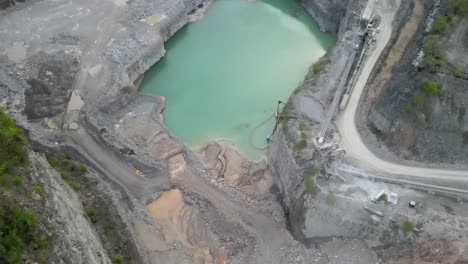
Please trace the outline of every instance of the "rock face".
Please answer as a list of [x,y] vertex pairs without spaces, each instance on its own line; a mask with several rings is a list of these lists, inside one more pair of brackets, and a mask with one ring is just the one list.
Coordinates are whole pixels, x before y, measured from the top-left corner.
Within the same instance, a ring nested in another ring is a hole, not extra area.
[[276,185],[277,186],[282,197],[282,202],[285,209],[289,211],[293,209],[297,200],[301,196],[304,189],[303,184],[303,177],[302,168],[297,163],[292,153],[292,149],[288,146],[286,137],[282,129],[278,129],[273,139],[273,143],[270,148],[269,153],[269,166],[271,171],[274,176]]
[[345,16],[346,12],[346,7],[348,6],[349,0],[302,0],[302,4],[318,23],[321,30],[327,32],[334,34],[337,34],[340,26],[341,19]]
[[37,168],[37,172],[43,183],[47,210],[53,212],[53,215],[49,218],[59,234],[54,242],[54,254],[61,260],[67,260],[72,263],[108,264],[112,263],[103,247],[97,234],[85,217],[85,213],[76,193],[72,190],[50,166],[43,156],[36,154],[31,154],[31,162]]
[[[336,73],[342,71],[352,50],[352,44],[348,41],[349,37],[348,26],[353,24],[352,15],[354,10],[360,10],[360,2],[356,2],[353,8],[345,9],[351,1],[303,1],[302,3],[318,22],[322,29],[338,35],[339,43],[325,60],[329,61],[324,67],[320,75],[310,73],[299,90],[292,95],[287,105],[283,110],[284,114],[291,117],[286,124],[281,123],[275,133],[270,147],[268,161],[276,186],[281,197],[281,201],[283,206],[289,214],[292,231],[297,239],[303,239],[301,219],[304,219],[304,195],[305,190],[304,181],[304,174],[316,166],[316,160],[311,136],[317,133],[318,126],[324,115],[324,103],[328,102],[334,92],[335,87],[334,82],[337,78]],[[298,151],[296,146],[301,139],[303,132],[306,138],[307,146],[304,150]]]
[[[450,49],[444,46],[444,52],[448,59],[445,66],[440,69],[438,73],[433,74],[422,68],[423,63],[415,67],[415,59],[419,56],[421,48],[428,37],[425,26],[429,21],[424,21],[415,35],[415,39],[403,55],[398,66],[394,68],[391,78],[387,81],[381,93],[370,110],[368,122],[371,130],[386,146],[389,150],[401,158],[422,161],[449,163],[465,163],[468,156],[468,133],[466,109],[468,101],[468,79],[465,73],[456,72],[455,68],[464,68],[468,63],[468,59],[463,54],[452,59],[450,53],[454,50],[464,49],[466,45],[464,41],[457,42],[452,39],[463,39],[464,35],[468,36],[467,20],[460,22],[451,35],[445,37],[443,42],[450,45]],[[442,93],[433,95],[422,90],[425,81],[436,81]],[[425,10],[429,9],[428,3]],[[426,20],[433,19],[429,16]],[[455,33],[460,36],[454,37]]]

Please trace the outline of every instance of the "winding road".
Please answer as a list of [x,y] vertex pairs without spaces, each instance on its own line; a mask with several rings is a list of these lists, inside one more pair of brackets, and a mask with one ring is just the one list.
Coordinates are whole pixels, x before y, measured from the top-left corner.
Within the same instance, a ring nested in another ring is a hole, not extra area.
[[421,167],[403,165],[380,159],[373,153],[365,145],[357,128],[356,119],[356,115],[361,96],[372,70],[391,37],[392,31],[392,23],[401,0],[390,0],[379,2],[371,0],[368,6],[376,5],[373,9],[381,15],[380,31],[378,35],[374,50],[367,59],[358,78],[346,109],[337,119],[337,125],[342,137],[341,144],[342,148],[346,150],[346,157],[352,160],[355,165],[365,170],[384,173],[390,175],[401,176],[415,180],[420,179],[432,179],[452,181],[468,181],[468,171],[464,170],[454,170],[436,169]]

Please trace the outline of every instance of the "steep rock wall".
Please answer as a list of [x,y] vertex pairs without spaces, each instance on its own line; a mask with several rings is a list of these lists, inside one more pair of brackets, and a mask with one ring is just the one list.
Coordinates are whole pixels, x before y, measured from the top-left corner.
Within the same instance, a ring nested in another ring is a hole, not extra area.
[[[310,162],[300,161],[293,154],[293,147],[288,144],[288,136],[285,134],[283,125],[280,125],[274,136],[269,152],[268,157],[269,165],[275,179],[276,184],[282,197],[283,206],[288,210],[295,208],[295,203],[302,194],[304,189],[303,182],[303,177],[304,169],[311,166]],[[320,24],[321,28],[333,28],[332,31],[338,34],[338,39],[345,39],[347,36],[348,25],[352,24],[352,12],[346,12],[345,7],[352,2],[349,0],[313,1],[305,0],[302,3],[313,16],[316,21]],[[341,57],[345,57],[350,56],[348,44],[339,41],[337,46],[330,54],[332,62],[326,67],[333,67],[334,70],[340,70],[341,61],[336,58]],[[300,92],[292,94],[290,100],[292,106],[288,113],[295,116],[298,108],[299,97],[305,94]],[[300,134],[295,130],[291,124],[289,124],[290,134]],[[306,81],[303,85],[302,89],[312,89]],[[331,93],[332,91],[320,91],[320,93]],[[330,81],[326,80],[327,84]]]
[[288,212],[294,208],[295,203],[302,193],[303,191],[303,177],[302,168],[297,164],[292,152],[292,150],[288,145],[286,137],[282,129],[278,129],[274,136],[269,152],[269,167],[272,173],[275,177],[275,182],[282,197],[282,204]]
[[41,180],[43,184],[46,202],[46,211],[53,212],[49,219],[59,234],[54,242],[54,252],[58,259],[67,260],[71,263],[108,264],[112,263],[103,247],[98,235],[85,217],[85,213],[81,203],[76,193],[63,181],[58,173],[52,168],[44,157],[36,153],[32,153],[30,156],[32,166]]

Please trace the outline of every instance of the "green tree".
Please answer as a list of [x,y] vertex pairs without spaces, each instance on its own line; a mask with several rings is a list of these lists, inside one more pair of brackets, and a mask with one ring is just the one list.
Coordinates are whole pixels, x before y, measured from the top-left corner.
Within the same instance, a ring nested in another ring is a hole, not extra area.
[[431,56],[436,56],[440,54],[440,37],[437,35],[431,35],[425,42],[423,46],[423,49],[425,53]]
[[21,254],[26,244],[26,241],[31,241],[32,234],[36,228],[38,220],[35,214],[26,212],[18,206],[14,207],[7,204],[3,199],[0,202],[0,263],[18,264],[22,263]]
[[466,16],[468,15],[468,0],[451,0],[451,3],[453,7],[454,11],[457,15]]
[[434,34],[441,34],[445,32],[448,26],[448,17],[446,16],[441,16],[443,17],[439,17],[433,24],[431,31]]
[[441,86],[437,83],[431,80],[429,80],[425,82],[424,83],[422,87],[422,88],[426,95],[430,95],[433,96],[437,95],[441,95]]

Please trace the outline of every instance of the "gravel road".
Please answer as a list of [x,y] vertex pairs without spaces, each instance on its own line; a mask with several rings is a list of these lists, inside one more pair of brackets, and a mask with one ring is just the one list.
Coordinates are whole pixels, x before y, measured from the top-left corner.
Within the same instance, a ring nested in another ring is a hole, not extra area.
[[391,37],[393,27],[392,23],[399,6],[400,0],[388,0],[383,2],[370,1],[368,7],[375,5],[374,11],[377,11],[382,18],[375,48],[366,61],[363,67],[355,86],[346,109],[337,121],[338,127],[342,137],[341,144],[347,153],[345,157],[351,160],[362,168],[368,170],[382,172],[394,175],[408,176],[414,178],[426,178],[452,180],[465,180],[468,176],[468,171],[456,170],[431,169],[422,167],[408,166],[386,161],[379,158],[369,150],[363,141],[356,125],[356,114],[361,95],[372,71],[379,57],[389,41]]

